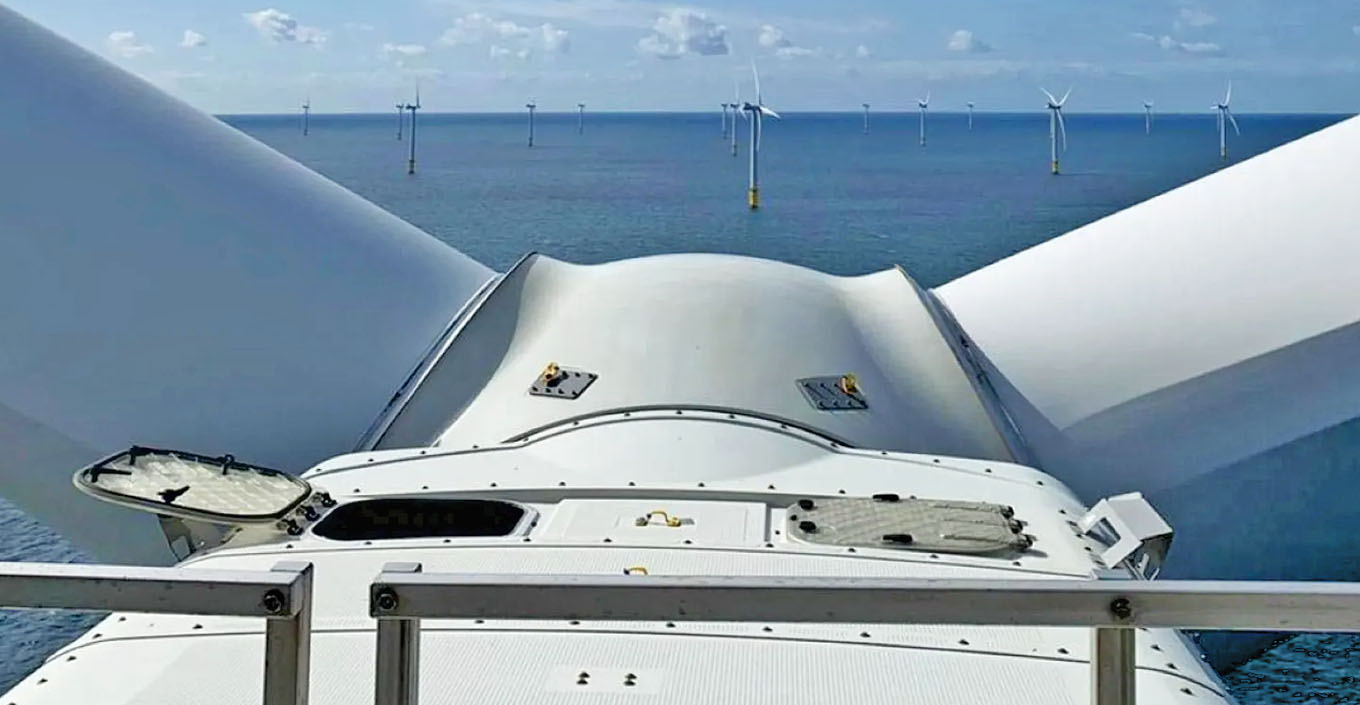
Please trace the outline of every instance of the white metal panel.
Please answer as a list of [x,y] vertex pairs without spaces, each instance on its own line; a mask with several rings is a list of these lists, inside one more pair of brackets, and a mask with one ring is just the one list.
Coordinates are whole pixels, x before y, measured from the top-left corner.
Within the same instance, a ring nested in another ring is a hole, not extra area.
[[557,503],[551,515],[536,534],[547,540],[594,542],[607,538],[617,542],[635,545],[662,545],[691,543],[730,546],[758,546],[766,540],[768,508],[762,503],[725,501],[691,501],[658,498],[646,500],[624,499],[566,499]]
[[1354,229],[1360,208],[1350,186],[1360,179],[1360,120],[1351,119],[1138,205],[946,284],[936,291],[987,363],[991,379],[1042,467],[1068,482],[1087,499],[1131,489],[1149,493],[1360,415],[1360,278],[1354,274],[1360,248]]
[[[445,631],[434,628],[422,634],[421,703],[695,703],[724,702],[759,703],[957,705],[1004,702],[1020,705],[1082,705],[1088,701],[1089,666],[1077,653],[1079,638],[1068,653],[1005,654],[961,647],[949,650],[871,643],[830,643],[814,640],[649,634],[610,634],[588,629],[578,633],[481,630]],[[197,704],[244,705],[258,704],[261,655],[258,635],[112,642],[76,651],[76,661],[55,660],[15,688],[9,697],[27,705],[97,702],[109,705]],[[373,698],[373,631],[318,634],[313,637],[313,701],[330,705],[367,705]],[[1216,704],[1231,702],[1200,672],[1167,669],[1157,653],[1140,649],[1139,702]],[[638,688],[607,688],[610,675],[633,673]],[[574,686],[582,670],[590,674],[587,686]]]
[[[384,436],[379,447],[490,445],[562,420],[604,411],[635,406],[684,405],[730,408],[784,418],[862,446],[983,458],[1010,458],[1010,452],[915,285],[898,270],[857,277],[835,277],[788,264],[726,255],[665,255],[591,266],[571,265],[538,255],[508,274],[469,321]],[[807,401],[796,381],[801,378],[856,373],[870,407],[861,411],[818,411]],[[550,362],[600,375],[578,399],[531,397],[527,390]]]
[[0,311],[4,340],[0,353],[0,481],[5,495],[102,557],[162,561],[169,557],[152,523],[128,512],[126,521],[97,521],[68,509],[70,473],[77,467],[132,443],[234,453],[244,460],[296,470],[352,446],[461,306],[490,275],[489,270],[306,168],[5,9],[0,12],[0,96],[0,153]]

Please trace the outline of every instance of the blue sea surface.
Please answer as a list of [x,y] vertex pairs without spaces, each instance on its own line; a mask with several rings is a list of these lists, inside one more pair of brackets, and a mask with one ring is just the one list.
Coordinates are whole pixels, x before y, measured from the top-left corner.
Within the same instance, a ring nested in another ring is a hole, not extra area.
[[[298,116],[226,116],[224,120],[496,269],[503,270],[529,250],[584,264],[668,252],[709,251],[775,258],[839,274],[863,273],[899,265],[924,286],[934,286],[1221,168],[1213,113],[1157,116],[1149,136],[1140,115],[1067,115],[1070,149],[1062,156],[1062,176],[1049,175],[1048,117],[1044,114],[977,114],[972,133],[963,114],[931,113],[926,147],[918,146],[916,113],[872,114],[869,134],[863,134],[860,113],[792,114],[767,122],[761,148],[761,210],[746,208],[746,123],[738,122],[740,155],[732,157],[716,111],[711,114],[588,114],[578,135],[575,114],[538,114],[535,147],[527,148],[527,116],[498,114],[419,115],[416,176],[405,174],[410,131],[396,140],[396,115],[314,115],[304,138]],[[1234,694],[1245,704],[1360,702],[1355,661],[1360,640],[1349,636],[1299,636],[1225,676]],[[0,611],[0,691],[37,666],[45,654],[92,624],[91,616]],[[1241,115],[1242,136],[1230,136],[1231,164],[1342,120],[1341,115]],[[0,500],[0,560],[79,560],[73,548]]]

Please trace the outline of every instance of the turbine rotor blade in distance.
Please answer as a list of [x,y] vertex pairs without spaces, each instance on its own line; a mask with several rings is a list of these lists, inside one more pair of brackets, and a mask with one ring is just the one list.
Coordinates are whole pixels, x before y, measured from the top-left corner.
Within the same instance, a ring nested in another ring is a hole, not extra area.
[[1060,101],[1058,101],[1058,106],[1062,107],[1070,96],[1073,87],[1069,87]]
[[1066,152],[1068,147],[1067,142],[1067,137],[1065,129],[1065,125],[1061,109],[1055,110],[1056,116],[1062,143],[1062,151]]
[[1052,94],[1042,87],[1038,89],[1045,95],[1048,100],[1050,104],[1056,105],[1058,101]]
[[1240,135],[1240,130],[1230,110],[1225,109],[1224,113],[1227,119],[1232,125],[1236,134]]
[[760,104],[759,109],[762,114],[772,117],[776,119],[781,119],[781,116],[775,111]]

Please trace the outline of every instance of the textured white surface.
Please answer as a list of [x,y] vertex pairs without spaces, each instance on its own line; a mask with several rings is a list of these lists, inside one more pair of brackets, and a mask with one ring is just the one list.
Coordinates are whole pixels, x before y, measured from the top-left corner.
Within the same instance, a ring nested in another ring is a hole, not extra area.
[[[723,255],[666,255],[589,266],[571,265],[538,255],[510,273],[473,316],[385,435],[380,447],[489,445],[574,417],[634,406],[687,405],[736,409],[788,419],[858,446],[968,457],[1006,459],[1011,455],[913,282],[896,269],[858,277],[837,277],[782,263]],[[807,401],[796,381],[804,377],[856,373],[870,407],[862,411],[818,411]],[[529,396],[527,389],[549,362],[600,374],[581,398],[569,400]]]
[[0,103],[15,107],[0,114],[0,256],[0,440],[0,481],[5,495],[103,558],[168,559],[154,521],[66,511],[70,474],[81,465],[133,443],[233,454],[249,462],[295,470],[351,447],[460,307],[491,274],[487,269],[304,167],[1,7],[0,11]]
[[1125,490],[1152,492],[1360,415],[1360,242],[1354,228],[1360,209],[1352,187],[1360,178],[1360,120],[1351,119],[1138,205],[946,284],[936,292],[991,366],[991,379],[1043,468],[1068,482],[1088,500]]
[[[147,502],[164,503],[179,509],[255,517],[280,514],[303,498],[309,490],[304,484],[285,474],[269,474],[239,469],[225,472],[219,467],[171,455],[148,455],[139,457],[133,465],[125,457],[101,466],[97,481],[90,483],[93,488]],[[168,503],[161,493],[168,490],[177,492]]]
[[[345,502],[385,496],[498,497],[531,505],[539,520],[522,535],[460,539],[431,538],[342,542],[305,534],[264,544],[224,548],[194,557],[186,564],[196,568],[263,569],[280,560],[309,561],[315,566],[312,697],[319,703],[361,703],[372,699],[374,625],[367,613],[368,584],[387,561],[419,562],[429,572],[616,575],[640,565],[652,575],[911,577],[1092,579],[1094,542],[1078,534],[1073,520],[1086,511],[1061,484],[1037,471],[1005,463],[850,449],[775,422],[715,412],[656,411],[604,416],[537,435],[527,442],[473,450],[412,449],[346,455],[323,464],[307,477]],[[1087,630],[912,625],[425,620],[422,624],[422,703],[493,702],[594,703],[794,702],[941,705],[987,702],[1083,705],[1089,685]],[[62,651],[6,697],[24,705],[97,701],[104,703],[254,703],[258,697],[261,624],[253,620],[115,614]],[[886,548],[825,546],[790,540],[784,532],[786,508],[800,497],[866,496],[879,491],[1009,504],[1037,541],[1032,552],[984,556],[917,553]],[[1139,684],[1145,702],[1179,702],[1188,687],[1198,703],[1224,703],[1216,678],[1173,631],[1139,631]],[[682,517],[681,527],[635,526],[636,516],[656,508]],[[586,686],[575,685],[581,670],[591,674]],[[636,686],[622,685],[626,673],[637,674]]]

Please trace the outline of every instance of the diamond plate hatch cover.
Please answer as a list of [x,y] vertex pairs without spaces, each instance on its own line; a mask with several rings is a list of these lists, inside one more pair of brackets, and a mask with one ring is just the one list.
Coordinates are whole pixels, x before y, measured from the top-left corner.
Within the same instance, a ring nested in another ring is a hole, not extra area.
[[577,369],[561,367],[554,363],[549,363],[547,367],[534,381],[530,388],[529,393],[534,396],[539,396],[568,399],[578,398],[599,376],[594,373]]
[[811,377],[797,380],[797,384],[807,400],[815,409],[827,411],[863,410],[868,407],[867,400],[854,375],[844,375]]
[[788,508],[786,521],[788,536],[808,542],[829,545],[892,548],[914,551],[977,554],[1027,550],[1034,539],[1021,532],[1022,523],[1014,518],[1010,507],[995,504],[963,501],[901,498],[894,494],[884,494],[869,498],[830,498],[802,499]]

